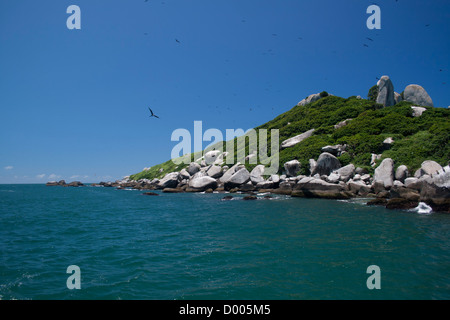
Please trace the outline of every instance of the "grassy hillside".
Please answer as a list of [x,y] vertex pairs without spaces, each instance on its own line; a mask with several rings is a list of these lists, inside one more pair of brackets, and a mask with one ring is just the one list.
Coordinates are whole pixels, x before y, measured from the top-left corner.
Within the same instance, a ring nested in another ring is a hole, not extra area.
[[[270,129],[279,129],[280,137],[280,142],[314,128],[315,132],[311,137],[292,147],[280,151],[280,173],[284,163],[296,158],[302,163],[301,174],[309,174],[309,159],[317,159],[322,152],[321,148],[328,145],[348,144],[347,153],[343,154],[339,159],[343,165],[352,163],[356,166],[364,167],[371,171],[370,161],[372,153],[382,154],[382,158],[392,158],[397,166],[405,164],[412,173],[419,168],[422,162],[426,160],[433,160],[443,165],[447,165],[450,158],[450,109],[428,107],[421,117],[414,117],[411,107],[412,103],[403,102],[391,107],[384,107],[370,100],[360,99],[353,97],[346,99],[334,96],[328,96],[306,106],[297,106],[255,129],[268,129],[269,145],[270,147]],[[131,176],[135,180],[146,178],[150,179],[163,176],[168,172],[180,170],[187,165],[176,165],[171,160],[153,167],[148,171]],[[383,150],[383,141],[388,137],[392,137],[395,142],[390,150]],[[334,125],[346,119],[353,119],[346,126],[335,130]],[[245,147],[248,155],[249,147],[247,142],[245,146],[238,146],[235,142],[235,156],[238,149]],[[191,159],[197,159],[202,155],[198,153]],[[255,165],[246,164],[248,169],[252,169]]]

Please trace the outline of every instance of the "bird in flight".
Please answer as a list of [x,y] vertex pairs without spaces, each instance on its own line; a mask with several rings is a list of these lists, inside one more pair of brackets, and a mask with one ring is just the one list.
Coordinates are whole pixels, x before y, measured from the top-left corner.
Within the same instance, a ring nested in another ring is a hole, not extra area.
[[159,117],[154,114],[152,110],[148,107],[149,110],[151,114],[149,117],[155,117],[159,119]]
[[368,37],[365,38],[371,41],[375,41],[374,40]]
[[174,40],[178,43],[179,43],[181,42],[177,39]]

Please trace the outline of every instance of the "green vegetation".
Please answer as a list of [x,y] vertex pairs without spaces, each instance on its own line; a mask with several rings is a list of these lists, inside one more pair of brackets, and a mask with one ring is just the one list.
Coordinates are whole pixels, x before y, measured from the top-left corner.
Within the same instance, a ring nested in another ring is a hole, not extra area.
[[323,98],[329,96],[328,92],[324,91],[320,93],[320,97]]
[[375,85],[369,90],[368,95],[368,99],[371,101],[376,101],[378,96],[379,91],[378,86],[379,85]]
[[178,165],[177,165],[171,160],[168,161],[151,167],[149,170],[138,173],[131,176],[130,175],[130,179],[135,180],[146,179],[161,178],[166,174],[172,172],[179,171],[186,166],[184,164]]
[[[309,174],[309,159],[317,159],[322,152],[321,148],[328,145],[347,144],[347,152],[339,157],[342,165],[352,163],[356,166],[366,168],[373,172],[370,162],[372,153],[382,154],[382,158],[392,158],[397,166],[405,164],[411,173],[418,169],[424,160],[433,160],[443,165],[447,165],[450,158],[450,110],[442,108],[429,108],[419,117],[413,117],[411,103],[404,101],[394,106],[385,108],[374,101],[378,89],[374,86],[369,92],[369,100],[352,97],[347,99],[328,95],[325,91],[322,99],[305,106],[297,106],[255,129],[268,129],[268,145],[270,149],[270,129],[279,129],[280,142],[314,128],[315,132],[311,137],[292,147],[280,150],[280,173],[283,169],[283,164],[293,159],[297,159],[302,163],[301,174]],[[163,176],[167,173],[180,170],[187,165],[175,165],[171,160],[147,170],[132,176],[132,179],[146,178],[150,179]],[[245,148],[247,156],[253,147],[247,142],[238,146],[235,138],[235,158],[239,149]],[[394,141],[391,150],[384,150],[383,141],[388,137],[392,137]],[[333,126],[346,119],[352,119],[347,125],[338,129]],[[246,163],[246,167],[250,170],[255,166]],[[191,159],[201,158],[196,156]],[[164,172],[158,172],[162,168]]]

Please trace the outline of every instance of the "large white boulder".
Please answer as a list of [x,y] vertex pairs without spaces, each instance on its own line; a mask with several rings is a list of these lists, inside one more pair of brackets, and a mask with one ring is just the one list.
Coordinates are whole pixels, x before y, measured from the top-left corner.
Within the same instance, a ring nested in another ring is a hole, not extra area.
[[191,175],[189,173],[186,169],[182,169],[179,174],[180,176],[180,178],[181,180],[186,179],[190,179]]
[[406,87],[403,93],[404,100],[407,101],[411,102],[420,106],[432,107],[434,106],[433,102],[431,98],[423,87],[419,85],[413,84],[411,84]]
[[209,176],[216,179],[221,177],[223,175],[221,166],[216,165],[212,165],[206,172],[208,176]]
[[450,166],[446,166],[436,174],[431,177],[431,182],[435,184],[436,186],[441,187],[445,187],[449,189],[450,189]]
[[[355,172],[355,167],[353,164],[349,164],[349,165],[342,167],[332,172],[329,176],[329,178],[332,177],[331,182],[343,181],[346,182],[348,181],[354,176]],[[334,178],[337,177],[337,181],[333,181],[336,180],[332,178],[334,177]],[[334,175],[333,177],[332,176],[333,175]]]
[[192,176],[199,171],[200,171],[201,167],[199,164],[195,162],[191,162],[188,167],[187,170],[187,171],[190,175],[191,176]]
[[438,172],[443,170],[442,166],[436,162],[431,160],[425,160],[421,165],[421,169],[420,167],[421,173],[421,175],[426,175],[424,174],[430,175],[430,176],[438,173]]
[[319,174],[320,176],[325,175],[327,176],[332,172],[342,167],[338,159],[333,155],[329,153],[325,152],[318,157],[317,164],[311,174],[313,177],[315,174]]
[[373,183],[381,183],[383,184],[385,188],[389,188],[393,186],[394,178],[394,161],[390,158],[385,158],[381,163],[375,170]]
[[301,163],[297,160],[293,160],[286,162],[284,165],[285,170],[288,177],[292,177],[296,176],[298,172],[299,172],[301,167]]
[[228,182],[236,171],[241,165],[241,163],[239,162],[237,163],[227,170],[226,170],[222,176],[219,180],[220,180],[220,182],[224,183]]
[[264,174],[265,166],[263,165],[257,165],[250,173],[250,179],[253,184],[256,184],[264,181],[263,174]]
[[395,179],[403,183],[407,177],[408,179],[409,173],[407,166],[403,165],[400,165],[395,172]]
[[165,175],[164,178],[159,181],[158,186],[161,188],[174,188],[178,185],[179,173],[180,172],[173,172]]
[[312,135],[315,130],[316,129],[311,129],[299,135],[293,137],[286,140],[281,143],[281,149],[292,147],[297,144],[308,138]]
[[189,187],[195,190],[196,191],[203,191],[210,188],[214,189],[217,187],[217,183],[216,179],[213,178],[208,176],[202,176],[202,177],[191,179],[189,182]]
[[320,93],[316,93],[318,94],[312,94],[310,95],[306,98],[300,101],[297,105],[298,106],[304,106],[311,103],[316,101],[320,99],[321,99],[321,97]]
[[207,152],[204,157],[205,157],[205,161],[207,165],[212,164],[217,160],[217,158],[221,153],[221,151],[217,150],[214,150]]
[[382,76],[377,85],[378,85],[378,96],[376,102],[386,107],[395,105],[395,101],[394,88],[392,82],[388,76]]
[[411,106],[411,108],[413,111],[413,115],[414,117],[418,117],[422,116],[423,112],[427,111],[427,109],[423,107],[413,106]]
[[292,192],[292,196],[303,197],[308,197],[329,198],[338,199],[347,198],[350,196],[345,193],[346,189],[345,185],[339,184],[335,184],[326,182],[320,179],[316,179],[312,177],[305,177],[298,181],[294,186]]
[[237,187],[242,185],[245,184],[250,181],[250,174],[247,169],[243,168],[243,169],[236,171],[231,177],[225,184],[225,187],[228,189],[233,187]]

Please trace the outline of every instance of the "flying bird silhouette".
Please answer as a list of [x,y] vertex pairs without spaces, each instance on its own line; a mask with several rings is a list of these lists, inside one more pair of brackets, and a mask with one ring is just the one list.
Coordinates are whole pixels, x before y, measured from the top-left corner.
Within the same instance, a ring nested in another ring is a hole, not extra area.
[[179,43],[181,42],[177,39],[174,40],[178,43]]
[[154,117],[159,119],[159,117],[153,113],[153,111],[148,107],[149,110],[151,114],[149,117]]

